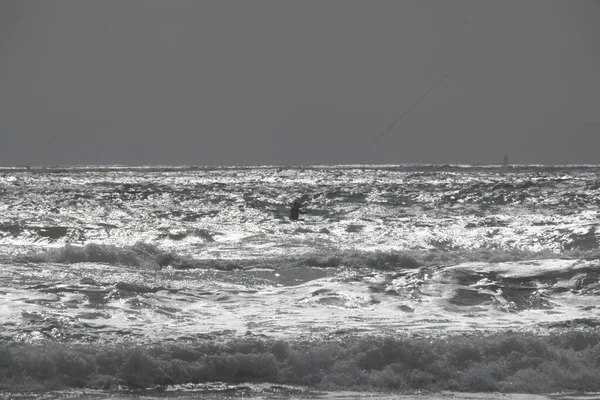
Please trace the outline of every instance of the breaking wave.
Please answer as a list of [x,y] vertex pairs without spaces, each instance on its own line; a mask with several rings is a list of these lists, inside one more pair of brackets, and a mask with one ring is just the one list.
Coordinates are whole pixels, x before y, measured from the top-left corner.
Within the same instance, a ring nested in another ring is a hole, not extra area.
[[418,389],[431,391],[510,392],[544,393],[560,391],[600,391],[600,334],[596,332],[573,332],[536,336],[508,332],[489,335],[477,335],[424,338],[367,337],[320,341],[279,341],[251,338],[242,338],[223,343],[211,341],[192,341],[143,347],[128,343],[110,345],[78,344],[69,345],[52,343],[41,344],[0,344],[0,389],[7,391],[55,390],[69,388],[90,388],[110,390],[148,389],[178,385],[217,382],[228,384],[251,383],[269,383],[281,385],[300,385],[311,389],[330,390],[409,391]]
[[154,245],[141,242],[131,246],[120,246],[90,243],[84,246],[66,245],[60,248],[51,248],[41,252],[33,252],[28,254],[15,256],[14,261],[24,263],[62,263],[66,264],[87,263],[87,262],[156,269],[167,266],[171,266],[182,269],[195,267],[192,261],[173,253],[161,250]]
[[90,262],[129,267],[138,267],[154,269],[169,267],[176,269],[185,269],[202,268],[224,270],[259,268],[279,268],[289,266],[302,266],[322,268],[336,268],[341,266],[359,269],[364,268],[383,271],[418,268],[424,266],[447,266],[470,262],[496,263],[546,259],[572,259],[591,260],[600,259],[600,249],[583,249],[577,248],[559,253],[550,250],[534,251],[521,249],[503,250],[484,248],[472,249],[450,249],[390,251],[341,251],[315,252],[299,256],[226,260],[218,259],[199,259],[163,249],[153,244],[139,242],[130,246],[121,246],[91,243],[83,246],[68,245],[58,248],[50,248],[44,251],[14,256],[9,261],[21,263],[56,263],[73,264]]

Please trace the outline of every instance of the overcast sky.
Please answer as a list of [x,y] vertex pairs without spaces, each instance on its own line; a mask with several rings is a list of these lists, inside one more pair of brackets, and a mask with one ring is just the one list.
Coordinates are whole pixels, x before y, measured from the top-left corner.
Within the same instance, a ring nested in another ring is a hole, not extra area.
[[[514,163],[600,163],[600,1],[506,0],[501,1],[471,0],[294,0],[0,0],[0,165],[47,164],[287,164],[385,163],[499,163],[506,153]],[[359,155],[454,65],[450,75],[359,159]]]

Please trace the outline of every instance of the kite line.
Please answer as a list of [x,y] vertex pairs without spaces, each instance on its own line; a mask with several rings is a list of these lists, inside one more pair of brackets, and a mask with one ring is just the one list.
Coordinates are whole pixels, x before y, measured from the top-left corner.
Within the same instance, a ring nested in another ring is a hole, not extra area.
[[[451,66],[446,73],[439,79],[432,84],[424,94],[411,104],[411,106],[407,109],[395,119],[391,125],[386,129],[364,149],[357,158],[357,163],[361,158],[366,153],[386,135],[394,126],[408,114],[421,102],[439,85],[451,74],[455,67],[457,63]],[[466,19],[462,22],[469,26],[469,23]]]
[[441,78],[432,84],[426,92],[419,98],[407,109],[399,116],[395,119],[393,123],[385,130],[373,141],[364,149],[362,153],[358,156],[357,161],[372,147],[384,137],[395,125],[422,101],[432,92],[434,88],[440,84],[453,72],[454,66],[452,66]]

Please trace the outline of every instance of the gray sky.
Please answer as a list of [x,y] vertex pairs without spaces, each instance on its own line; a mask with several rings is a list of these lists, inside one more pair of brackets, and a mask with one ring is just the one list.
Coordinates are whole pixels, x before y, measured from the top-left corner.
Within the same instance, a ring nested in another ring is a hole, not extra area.
[[[600,163],[600,1],[520,0],[358,0],[238,0],[0,0],[0,165],[47,164],[190,164],[437,163],[498,163],[506,153],[514,163]],[[453,72],[359,160],[358,155],[454,64]]]

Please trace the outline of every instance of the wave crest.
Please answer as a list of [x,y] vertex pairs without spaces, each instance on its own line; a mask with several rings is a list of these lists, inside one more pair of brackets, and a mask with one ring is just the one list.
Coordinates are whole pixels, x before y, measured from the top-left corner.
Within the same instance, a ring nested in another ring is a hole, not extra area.
[[489,335],[456,336],[439,338],[405,338],[385,337],[347,338],[341,341],[298,342],[243,338],[226,343],[207,341],[156,345],[144,348],[128,344],[108,345],[82,344],[77,345],[53,344],[45,346],[13,343],[0,345],[0,389],[13,391],[79,388],[116,389],[120,388],[141,389],[182,384],[195,384],[219,381],[229,384],[245,382],[267,382],[284,385],[300,385],[314,389],[349,390],[407,391],[421,389],[436,391],[445,390],[475,392],[510,392],[545,393],[565,390],[600,391],[600,334],[596,332],[571,332],[539,337],[508,332]]
[[179,269],[205,268],[223,270],[230,270],[256,268],[279,268],[287,266],[302,266],[320,268],[336,268],[341,266],[356,269],[365,268],[381,271],[388,271],[414,269],[424,266],[449,266],[469,262],[479,262],[494,263],[563,258],[589,260],[600,259],[600,249],[574,249],[558,254],[550,250],[534,251],[520,249],[504,250],[481,248],[471,250],[461,249],[452,250],[446,249],[429,250],[345,251],[316,252],[292,257],[257,258],[228,260],[216,259],[198,259],[162,249],[153,244],[139,242],[131,246],[120,246],[92,243],[82,246],[68,244],[60,248],[52,248],[44,251],[15,256],[11,261],[23,263],[58,263],[71,264],[88,262],[156,269],[164,267]]
[[89,262],[138,267],[153,268],[159,268],[170,265],[181,268],[188,268],[194,266],[189,265],[186,259],[171,252],[163,251],[154,245],[142,242],[129,246],[118,246],[92,243],[82,246],[77,246],[68,244],[63,247],[56,249],[50,249],[40,253],[34,253],[17,256],[15,260],[19,262],[42,263],[58,263],[71,264]]

